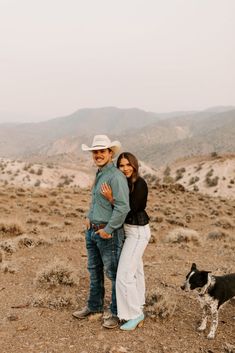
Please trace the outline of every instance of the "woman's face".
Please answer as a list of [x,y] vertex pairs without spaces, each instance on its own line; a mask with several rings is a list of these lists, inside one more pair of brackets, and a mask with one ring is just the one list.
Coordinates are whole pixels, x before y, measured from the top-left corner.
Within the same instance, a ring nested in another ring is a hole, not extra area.
[[129,178],[132,176],[134,170],[127,158],[121,158],[119,165],[119,169],[123,172],[126,177]]

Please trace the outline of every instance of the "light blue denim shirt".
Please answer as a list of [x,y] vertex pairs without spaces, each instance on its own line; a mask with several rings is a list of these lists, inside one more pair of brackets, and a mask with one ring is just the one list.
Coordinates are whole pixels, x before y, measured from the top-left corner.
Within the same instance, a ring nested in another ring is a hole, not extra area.
[[[124,222],[127,215],[130,209],[129,204],[129,190],[126,177],[124,175],[121,171],[117,169],[113,163],[110,163],[98,170],[96,176],[95,183],[92,189],[92,199],[89,211],[87,215],[91,222],[91,223],[98,224],[108,223],[104,229],[109,235],[116,229],[120,228]],[[101,186],[104,182],[111,186],[114,200],[114,204],[113,205],[102,195],[101,190]]]

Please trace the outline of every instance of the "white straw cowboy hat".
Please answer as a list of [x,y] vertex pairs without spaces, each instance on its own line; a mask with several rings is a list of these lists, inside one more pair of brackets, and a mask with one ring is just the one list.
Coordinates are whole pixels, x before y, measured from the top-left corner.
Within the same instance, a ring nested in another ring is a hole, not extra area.
[[92,145],[93,146],[89,147],[88,146],[84,144],[83,143],[81,147],[83,151],[91,151],[105,149],[111,149],[113,152],[113,157],[118,154],[118,153],[121,148],[121,143],[118,141],[112,141],[105,135],[95,135],[93,139]]

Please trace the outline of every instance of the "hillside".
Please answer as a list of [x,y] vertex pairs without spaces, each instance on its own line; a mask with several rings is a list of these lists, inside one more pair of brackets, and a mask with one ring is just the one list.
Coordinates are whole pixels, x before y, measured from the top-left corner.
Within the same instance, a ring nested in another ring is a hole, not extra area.
[[[161,184],[181,184],[185,189],[212,196],[218,196],[228,198],[235,199],[235,154],[219,155],[214,153],[211,155],[203,156],[199,156],[191,158],[182,158],[168,165],[165,165],[159,168],[155,168],[140,160],[140,174],[144,176],[150,184],[154,185],[159,182]],[[68,155],[58,155],[57,157],[47,158],[44,163],[35,161],[27,162],[20,160],[13,160],[0,158],[0,185],[16,187],[31,187],[44,188],[67,187],[87,188],[91,186],[96,169],[93,164],[90,158],[86,160],[77,158],[77,155],[70,155],[70,160],[68,160]]]
[[141,130],[137,137],[137,131],[124,137],[125,144],[125,148],[133,152],[137,151],[139,158],[156,167],[166,164],[171,163],[179,158],[184,157],[208,154],[213,152],[222,153],[234,153],[235,149],[235,110],[214,114],[208,116],[207,112],[191,116],[174,118],[154,124]]
[[225,107],[213,108],[200,112],[180,112],[160,114],[148,112],[137,109],[120,109],[112,107],[94,109],[82,109],[66,117],[57,118],[45,122],[30,124],[0,124],[0,157],[15,159],[15,158],[43,161],[54,156],[63,155],[64,160],[66,154],[69,161],[75,155],[79,158],[84,158],[84,153],[81,152],[81,143],[91,143],[94,134],[107,133],[111,138],[120,140],[123,145],[123,149],[131,151],[136,154],[138,158],[155,167],[172,162],[180,157],[208,154],[213,152],[222,153],[233,153],[235,149],[235,109]]
[[[1,308],[0,321],[1,353],[40,353],[44,352],[57,353],[177,353],[201,353],[234,353],[235,343],[234,333],[235,329],[235,302],[227,303],[220,312],[218,328],[216,338],[210,342],[206,337],[208,331],[199,333],[196,329],[201,316],[199,304],[193,293],[185,293],[180,288],[193,262],[197,263],[198,267],[218,275],[235,271],[234,262],[235,238],[234,200],[215,198],[184,190],[178,186],[161,185],[150,187],[148,207],[152,236],[144,256],[147,297],[145,309],[146,319],[143,327],[131,332],[122,332],[118,329],[108,330],[102,328],[102,315],[97,315],[82,321],[73,318],[72,313],[75,309],[83,307],[86,301],[89,284],[83,222],[90,198],[89,190],[69,187],[51,189],[0,187],[0,207],[1,211],[0,230],[0,304]],[[110,286],[107,280],[106,287],[105,307],[106,313],[110,300]]]
[[183,185],[188,190],[193,191],[212,196],[219,196],[227,198],[235,199],[235,154],[227,155],[221,155],[213,154],[209,156],[199,156],[192,158],[186,158],[180,159],[169,165],[159,168],[156,173],[160,183],[175,183]]

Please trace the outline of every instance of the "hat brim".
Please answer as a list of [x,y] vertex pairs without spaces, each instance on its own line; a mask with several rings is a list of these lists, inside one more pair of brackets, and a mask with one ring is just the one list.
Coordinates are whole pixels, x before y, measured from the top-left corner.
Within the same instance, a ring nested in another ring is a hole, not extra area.
[[119,141],[114,141],[110,144],[105,146],[100,146],[90,147],[84,144],[81,145],[82,150],[85,151],[89,151],[91,152],[96,150],[107,149],[111,149],[113,152],[113,157],[117,155],[119,152],[121,148],[121,145]]

